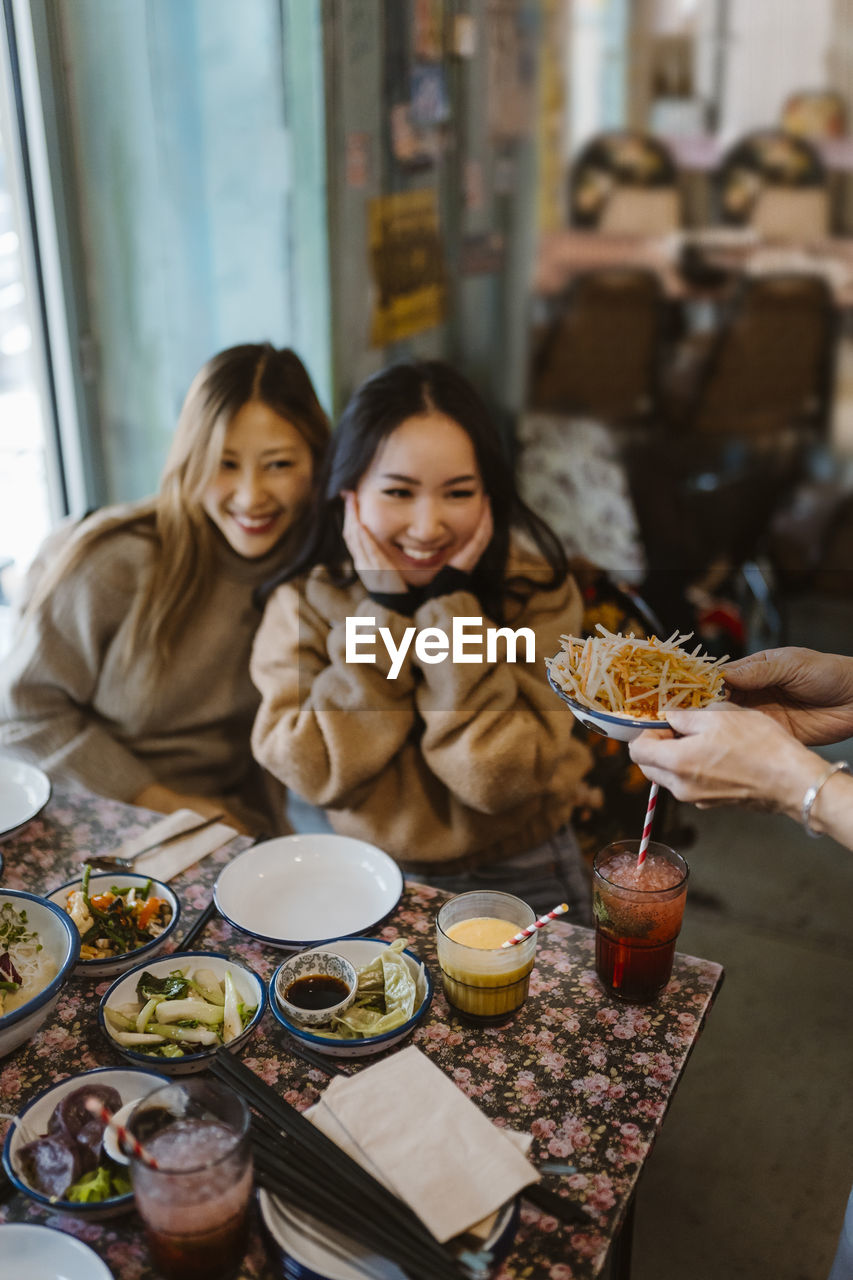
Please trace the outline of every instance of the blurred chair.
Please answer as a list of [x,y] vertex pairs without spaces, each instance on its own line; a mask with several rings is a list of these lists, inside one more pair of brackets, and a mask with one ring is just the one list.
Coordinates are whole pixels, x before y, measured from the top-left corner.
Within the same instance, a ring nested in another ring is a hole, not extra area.
[[799,137],[817,140],[842,137],[846,134],[846,104],[841,94],[831,90],[805,90],[792,93],[784,104],[781,117],[781,127],[787,132]]
[[578,274],[552,307],[549,321],[534,335],[527,403],[533,409],[594,418],[604,422],[635,423],[648,420],[655,413],[658,397],[658,371],[660,344],[664,321],[663,291],[657,276],[646,269],[613,267]]
[[809,429],[813,437],[823,436],[827,431],[839,331],[838,317],[829,286],[821,277],[797,272],[743,278],[730,309],[689,387],[681,391],[681,405],[671,405],[670,419],[681,429],[696,435],[756,436],[762,433],[780,434],[787,429]]
[[[770,576],[759,568],[760,553],[775,514],[807,473],[811,456],[825,441],[829,420],[839,327],[829,288],[821,278],[797,274],[744,278],[729,317],[718,334],[692,388],[670,420],[669,439],[656,458],[634,458],[632,490],[650,565],[659,566],[667,556],[678,572],[677,588],[683,593],[700,584],[737,580],[738,589],[746,593],[768,640],[780,639],[780,620]],[[652,476],[660,488],[653,497],[645,491]]]
[[830,204],[825,168],[815,148],[806,140],[778,129],[763,129],[748,134],[734,145],[722,160],[717,179],[719,211],[722,221],[736,225],[750,225],[767,237],[804,241],[822,239],[828,234]]
[[676,167],[668,150],[660,140],[640,132],[628,131],[613,131],[597,135],[581,151],[572,165],[570,179],[570,199],[571,221],[574,226],[593,228],[609,234],[658,235],[672,231],[680,225],[681,216]]

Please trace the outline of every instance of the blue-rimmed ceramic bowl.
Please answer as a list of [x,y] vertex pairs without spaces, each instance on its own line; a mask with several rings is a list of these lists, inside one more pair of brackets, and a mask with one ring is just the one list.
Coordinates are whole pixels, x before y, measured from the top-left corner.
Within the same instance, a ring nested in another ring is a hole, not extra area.
[[218,913],[235,927],[270,946],[299,951],[345,937],[366,934],[374,930],[395,909],[403,892],[403,878],[399,866],[384,851],[362,840],[330,833],[308,833],[280,837],[257,844],[235,857],[220,873],[213,891]]
[[569,708],[574,716],[584,727],[609,738],[623,742],[631,742],[643,732],[650,729],[667,730],[669,726],[666,720],[641,719],[594,709],[572,697],[556,682],[549,669],[547,675],[551,688]]
[[156,1072],[129,1067],[125,1068],[101,1067],[73,1076],[53,1085],[38,1095],[22,1110],[6,1136],[2,1157],[3,1168],[16,1189],[37,1203],[52,1210],[91,1220],[101,1220],[125,1213],[133,1207],[132,1191],[100,1201],[80,1202],[62,1199],[54,1199],[29,1184],[20,1159],[21,1149],[30,1141],[46,1135],[50,1119],[56,1107],[66,1096],[87,1085],[109,1086],[117,1090],[123,1105],[134,1103],[155,1089],[169,1083],[167,1076]]
[[3,1223],[3,1260],[5,1276],[26,1277],[30,1280],[56,1280],[59,1276],[64,1280],[113,1280],[113,1273],[90,1247],[66,1231],[58,1228],[28,1223]]
[[51,796],[51,783],[49,777],[34,764],[0,753],[0,840],[9,838],[40,814]]
[[[405,1280],[404,1273],[387,1259],[370,1252],[342,1233],[320,1224],[305,1214],[285,1204],[277,1197],[262,1189],[257,1194],[262,1227],[268,1250],[283,1280]],[[520,1211],[520,1198],[515,1198],[503,1207],[489,1236],[477,1250],[470,1248],[473,1255],[482,1259],[482,1269],[476,1273],[486,1278],[493,1275],[510,1250],[517,1231]]]
[[[133,888],[141,895],[146,885],[150,885],[150,892],[144,896],[164,899],[168,904],[171,912],[170,919],[159,935],[134,950],[102,958],[80,958],[76,969],[77,975],[97,979],[114,976],[145,960],[152,958],[160,952],[175,930],[180,917],[180,905],[176,896],[167,884],[138,873],[98,873],[92,872],[89,882],[89,897],[102,894],[114,887],[118,889]],[[47,899],[66,911],[69,894],[81,887],[82,878],[76,877],[47,894]]]
[[[0,1057],[4,1056],[32,1037],[55,1007],[62,987],[73,971],[78,960],[80,946],[79,933],[70,918],[59,907],[43,898],[26,892],[0,888],[0,911],[9,902],[16,913],[26,912],[26,927],[37,934],[43,950],[40,954],[55,967],[53,973],[44,985],[22,1004],[0,1016]],[[0,940],[0,951],[7,949]],[[11,1003],[8,994],[4,1003]]]
[[[287,962],[277,969],[270,982],[269,992],[272,1011],[277,1020],[295,1039],[319,1053],[334,1057],[362,1057],[377,1053],[393,1046],[409,1036],[428,1011],[433,996],[433,985],[427,966],[407,948],[402,954],[417,985],[417,1002],[413,1014],[404,1024],[392,1031],[379,1035],[354,1039],[320,1036],[309,1027],[291,1017],[283,1010],[279,995],[280,976]],[[351,963],[357,971],[372,962],[390,943],[376,938],[360,939],[341,939],[318,951],[333,950]],[[310,957],[313,952],[307,951],[303,956]]]
[[137,1004],[136,988],[140,976],[145,970],[160,979],[176,971],[193,974],[198,970],[212,970],[219,981],[224,981],[225,973],[229,971],[240,998],[246,1006],[254,1008],[255,1012],[240,1034],[229,1041],[226,1046],[232,1051],[239,1051],[258,1027],[266,1007],[266,990],[263,982],[248,966],[223,953],[201,951],[175,952],[174,954],[137,965],[117,979],[107,990],[100,1002],[98,1017],[102,1032],[113,1049],[134,1065],[171,1075],[193,1074],[209,1066],[220,1045],[206,1046],[195,1052],[185,1053],[180,1057],[166,1057],[122,1044],[112,1035],[105,1014],[106,1009]]

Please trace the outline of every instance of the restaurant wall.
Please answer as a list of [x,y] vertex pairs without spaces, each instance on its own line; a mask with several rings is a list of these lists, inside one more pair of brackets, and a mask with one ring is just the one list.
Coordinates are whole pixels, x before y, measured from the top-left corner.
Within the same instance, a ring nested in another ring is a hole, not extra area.
[[841,93],[847,106],[848,127],[853,129],[853,0],[833,0],[833,37],[829,55],[829,83],[832,88]]
[[335,413],[366,374],[406,355],[447,357],[469,375],[508,425],[524,401],[532,266],[539,227],[558,224],[562,212],[559,167],[565,111],[559,57],[539,76],[544,46],[553,54],[567,0],[471,0],[461,15],[454,0],[255,0],[236,9],[225,0],[29,0],[42,8],[57,45],[68,136],[69,200],[81,231],[72,249],[86,322],[77,354],[91,393],[89,435],[100,479],[91,500],[102,503],[139,496],[154,489],[187,385],[201,363],[224,345],[263,338],[293,346],[306,361],[324,404]]
[[538,139],[535,125],[543,20],[550,8],[537,0],[472,0],[462,16],[449,0],[327,0],[324,10],[329,161],[330,250],[335,402],[339,408],[362,378],[393,360],[410,357],[443,357],[456,363],[507,418],[520,407],[524,394],[528,298],[538,213]]
[[729,0],[726,68],[720,130],[729,136],[777,122],[785,99],[793,90],[821,88],[828,84],[830,51],[835,37],[833,26],[833,0],[757,0]]

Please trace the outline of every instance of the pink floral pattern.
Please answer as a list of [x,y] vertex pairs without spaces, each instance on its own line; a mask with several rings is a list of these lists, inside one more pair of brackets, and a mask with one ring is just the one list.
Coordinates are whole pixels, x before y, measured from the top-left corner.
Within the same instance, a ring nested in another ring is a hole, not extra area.
[[[582,1280],[599,1274],[680,1076],[721,980],[721,966],[678,954],[670,987],[652,1008],[616,1004],[601,990],[593,970],[593,934],[587,929],[556,923],[541,937],[529,1000],[515,1020],[504,1028],[472,1029],[452,1016],[438,986],[428,1017],[415,1031],[414,1040],[495,1122],[533,1134],[532,1161],[558,1167],[542,1181],[576,1207],[578,1224],[568,1225],[524,1202],[514,1248],[499,1272],[499,1280]],[[143,811],[58,785],[44,814],[3,846],[3,885],[42,894],[69,878],[85,851],[104,852],[151,824]],[[55,1080],[95,1066],[122,1064],[97,1027],[96,1006],[106,985],[73,978],[64,989],[55,1011],[30,1042],[0,1062],[2,1110],[13,1113]],[[150,1264],[140,1223],[134,1216],[93,1224],[46,1212],[17,1193],[0,1206],[0,1221],[43,1222],[71,1233],[93,1245],[121,1280],[151,1280],[156,1274]],[[290,1056],[284,1032],[269,1013],[243,1053],[243,1061],[299,1110],[315,1102],[327,1083],[323,1073]],[[446,894],[410,883],[397,910],[379,932],[387,940],[403,935],[439,979],[433,937],[435,911]],[[174,880],[187,929],[207,901],[220,867],[249,843],[241,837]],[[209,925],[195,946],[232,952],[268,980],[282,954],[252,941],[219,919]],[[257,1229],[240,1275],[246,1280],[271,1280],[272,1272]],[[0,1118],[0,1135],[9,1124]]]

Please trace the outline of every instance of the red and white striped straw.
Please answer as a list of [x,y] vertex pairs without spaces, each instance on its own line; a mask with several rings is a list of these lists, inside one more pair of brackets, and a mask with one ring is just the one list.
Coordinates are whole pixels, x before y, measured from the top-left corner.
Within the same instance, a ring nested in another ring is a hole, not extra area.
[[505,942],[501,944],[502,948],[508,948],[521,942],[549,923],[553,919],[569,910],[568,904],[562,903],[547,913],[541,916],[530,925]]
[[650,839],[659,786],[654,781],[651,786],[640,847],[637,862],[638,870],[642,867],[646,859],[648,846]]
[[91,1096],[85,1100],[85,1107],[92,1115],[100,1117],[106,1125],[113,1129],[120,1144],[124,1149],[132,1151],[133,1155],[153,1170],[158,1168],[156,1160],[144,1149],[136,1138],[121,1124],[115,1120],[111,1112],[95,1096]]

